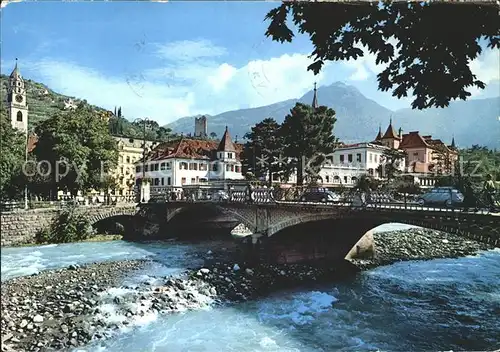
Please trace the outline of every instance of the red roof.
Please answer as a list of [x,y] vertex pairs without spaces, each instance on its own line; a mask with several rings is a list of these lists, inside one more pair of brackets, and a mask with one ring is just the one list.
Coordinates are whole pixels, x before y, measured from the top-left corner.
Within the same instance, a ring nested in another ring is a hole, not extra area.
[[399,147],[402,149],[423,148],[429,148],[434,149],[439,148],[443,148],[447,150],[451,153],[456,153],[456,151],[450,148],[444,143],[439,139],[432,139],[432,136],[428,135],[424,136],[420,136],[418,131],[415,131],[408,134],[403,135],[403,139]]
[[[215,158],[219,142],[212,140],[193,139],[183,138],[180,140],[163,143],[157,146],[152,152],[148,158],[148,160],[161,160],[173,158],[194,159],[202,159],[211,160]],[[231,143],[236,154],[238,160],[243,150],[243,144]]]
[[217,149],[218,151],[235,152],[236,150],[229,133],[227,125],[223,136]]
[[398,148],[404,149],[417,148],[429,147],[429,146],[425,140],[420,136],[418,131],[414,131],[404,135],[401,143]]
[[382,138],[383,139],[400,139],[393,127],[391,122],[388,127],[385,133]]

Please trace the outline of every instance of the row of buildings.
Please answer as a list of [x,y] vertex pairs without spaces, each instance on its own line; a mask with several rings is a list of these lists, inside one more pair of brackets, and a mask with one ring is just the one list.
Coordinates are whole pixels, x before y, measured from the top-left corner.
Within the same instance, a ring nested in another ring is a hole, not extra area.
[[[243,144],[233,142],[227,127],[220,141],[207,139],[207,121],[205,116],[194,120],[194,138],[181,137],[177,140],[164,143],[158,143],[154,141],[146,141],[145,146],[142,139],[115,137],[119,153],[118,164],[112,175],[117,181],[116,189],[109,190],[114,196],[131,196],[142,179],[150,180],[151,194],[160,193],[170,188],[180,188],[215,185],[220,186],[230,181],[235,182],[246,179],[242,168]],[[459,157],[453,140],[450,146],[430,136],[421,136],[417,131],[403,134],[401,128],[397,133],[391,121],[383,135],[381,128],[373,141],[341,146],[332,151],[319,173],[319,183],[326,187],[345,186],[353,186],[362,175],[367,174],[377,178],[384,177],[378,171],[380,166],[385,163],[384,154],[388,149],[404,150],[407,156],[404,160],[399,161],[397,167],[405,174],[410,175],[422,186],[431,186],[433,182],[432,172],[440,157],[444,152],[453,163]],[[10,76],[7,98],[7,110],[13,127],[28,133],[28,105],[26,99],[26,88],[16,61],[16,65]],[[280,174],[268,175],[266,181],[286,183]],[[290,184],[296,184],[296,175],[292,174],[286,182]],[[314,89],[313,107],[318,107],[317,91]],[[144,149],[150,151],[146,160],[142,160]],[[29,137],[29,146],[33,144]]]
[[[346,186],[351,188],[362,175],[368,174],[376,178],[383,178],[380,166],[386,163],[386,151],[391,149],[405,151],[406,157],[397,161],[396,166],[402,173],[413,178],[415,182],[424,187],[432,186],[435,180],[433,167],[437,165],[444,154],[452,164],[458,159],[458,152],[453,138],[451,145],[447,145],[439,139],[434,139],[430,136],[421,136],[418,131],[403,134],[401,128],[397,133],[391,121],[383,135],[381,128],[373,141],[348,145],[344,144],[332,151],[327,157],[328,161],[324,164],[319,172],[318,183],[326,187]],[[232,141],[227,126],[221,142],[186,138],[157,146],[144,163],[141,161],[136,164],[136,179],[137,183],[144,178],[151,180],[151,194],[157,193],[169,188],[182,188],[212,184],[220,185],[225,182],[242,180],[246,178],[242,171],[242,159],[243,145]],[[272,181],[278,183],[296,184],[296,174],[292,174],[285,181],[279,173],[269,175],[264,181]],[[195,119],[195,136],[206,136],[207,120]],[[313,108],[318,106],[317,91],[314,89]]]

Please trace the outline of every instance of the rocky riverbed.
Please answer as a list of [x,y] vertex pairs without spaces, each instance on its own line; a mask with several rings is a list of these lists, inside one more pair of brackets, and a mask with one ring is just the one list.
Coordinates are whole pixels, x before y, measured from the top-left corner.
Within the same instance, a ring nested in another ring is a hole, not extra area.
[[[345,272],[345,267],[338,266],[329,269],[298,265],[283,266],[263,265],[252,268],[237,264],[230,265],[219,261],[213,263],[208,267],[186,272],[179,277],[159,277],[153,283],[147,279],[132,286],[120,286],[120,278],[146,266],[148,261],[125,261],[119,262],[93,264],[81,267],[73,266],[63,269],[43,272],[37,275],[9,280],[2,286],[2,351],[52,351],[71,350],[95,340],[104,339],[142,322],[154,319],[157,314],[166,314],[231,302],[243,301],[265,295],[270,292],[303,283],[330,280]],[[347,263],[350,271],[357,269]]]
[[236,261],[232,251],[208,251],[205,255],[205,266],[187,271],[175,277],[160,277],[144,279],[123,287],[123,279],[148,268],[152,261],[143,260],[97,263],[84,266],[71,266],[64,269],[45,271],[32,276],[13,279],[3,283],[2,292],[2,315],[1,322],[3,351],[68,351],[87,344],[93,340],[101,340],[153,319],[159,314],[165,314],[258,298],[277,290],[341,279],[360,270],[404,260],[419,260],[469,255],[491,247],[486,245],[449,234],[423,229],[375,233],[376,253],[375,258],[331,263],[272,265],[268,264],[252,265]]
[[465,238],[461,236],[434,230],[422,228],[416,228],[396,231],[380,232],[374,234],[375,249],[375,254],[373,258],[351,260],[351,262],[363,270],[400,261],[415,260],[426,260],[442,258],[456,258],[475,254],[480,251],[493,249],[494,246]]

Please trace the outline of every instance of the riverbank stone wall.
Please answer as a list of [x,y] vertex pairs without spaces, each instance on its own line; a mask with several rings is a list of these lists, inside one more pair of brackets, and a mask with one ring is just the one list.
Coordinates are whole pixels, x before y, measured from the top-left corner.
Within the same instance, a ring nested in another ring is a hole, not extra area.
[[[1,247],[16,246],[28,244],[33,244],[35,241],[35,234],[39,231],[49,227],[51,223],[58,215],[63,210],[56,208],[47,208],[43,209],[20,210],[9,212],[2,212],[0,215],[1,233]],[[83,213],[93,223],[113,216],[128,215],[136,215],[136,204],[129,204],[131,205],[115,206],[86,207],[78,208],[76,211]]]

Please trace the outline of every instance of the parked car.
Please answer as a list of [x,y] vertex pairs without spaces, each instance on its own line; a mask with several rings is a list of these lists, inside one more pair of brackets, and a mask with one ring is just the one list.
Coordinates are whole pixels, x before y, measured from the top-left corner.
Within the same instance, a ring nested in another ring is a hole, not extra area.
[[212,195],[211,199],[214,201],[225,201],[229,200],[229,195],[226,191],[220,190],[218,190]]
[[422,206],[427,205],[444,205],[450,207],[463,204],[464,197],[461,192],[456,189],[452,187],[437,187],[422,195],[417,198],[417,203]]
[[311,189],[311,190],[304,191],[306,192],[300,197],[300,201],[305,202],[339,202],[341,201],[341,197],[337,194],[331,191],[324,189]]

